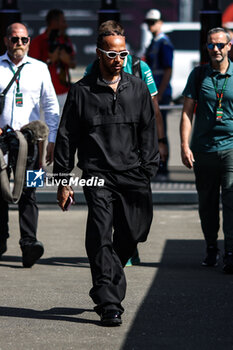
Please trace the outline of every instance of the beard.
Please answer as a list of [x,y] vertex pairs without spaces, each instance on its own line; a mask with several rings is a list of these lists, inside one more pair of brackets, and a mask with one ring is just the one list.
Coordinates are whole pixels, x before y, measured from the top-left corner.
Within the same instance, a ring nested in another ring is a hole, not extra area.
[[28,48],[22,47],[18,47],[16,48],[11,50],[10,53],[8,50],[9,55],[14,59],[18,60],[23,59],[26,54],[27,54],[28,50]]
[[[123,65],[123,63],[120,63],[120,64],[116,62],[111,65],[109,65],[109,64],[104,61],[106,60],[102,60],[102,67],[103,67],[105,72],[110,76],[117,76],[119,75]],[[116,68],[116,67],[118,67],[117,71]]]
[[217,62],[217,63],[221,63],[223,60],[224,62],[224,60],[228,54],[224,52],[225,53],[223,53],[216,55],[214,54],[210,55],[211,60]]

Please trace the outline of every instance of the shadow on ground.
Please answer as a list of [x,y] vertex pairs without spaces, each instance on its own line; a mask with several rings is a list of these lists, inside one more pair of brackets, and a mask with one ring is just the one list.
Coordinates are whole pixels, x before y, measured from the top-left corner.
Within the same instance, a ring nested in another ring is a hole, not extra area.
[[[208,350],[233,349],[233,275],[227,275],[222,272],[222,258],[217,268],[208,268],[200,266],[203,256],[203,241],[167,240],[158,271],[145,299],[140,307],[123,345],[120,350]],[[223,252],[223,242],[220,242],[220,247]]]
[[[81,267],[85,267],[89,268],[89,262],[87,257],[52,257],[48,258],[42,258],[35,264],[45,265],[64,266]],[[1,258],[0,263],[0,267],[20,268],[24,268],[23,267],[22,265],[18,265],[19,263],[22,264],[22,257],[18,256],[4,255]],[[17,263],[17,265],[13,264],[11,263]]]
[[16,318],[38,319],[51,320],[84,323],[90,323],[94,324],[99,325],[99,322],[94,320],[90,320],[82,318],[76,317],[71,317],[74,316],[79,315],[85,312],[95,312],[92,310],[87,309],[67,308],[52,308],[48,310],[39,311],[37,310],[23,308],[9,307],[0,307],[0,317],[4,316]]

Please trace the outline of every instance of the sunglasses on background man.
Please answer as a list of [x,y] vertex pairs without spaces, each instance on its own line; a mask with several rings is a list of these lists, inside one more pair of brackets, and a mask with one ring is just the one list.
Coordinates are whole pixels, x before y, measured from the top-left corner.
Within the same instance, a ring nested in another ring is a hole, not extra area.
[[20,37],[14,36],[9,38],[12,43],[15,44],[19,42],[20,39],[22,43],[24,45],[26,45],[29,41],[29,37]]
[[216,44],[211,43],[207,43],[207,48],[210,50],[214,50],[214,48],[216,45],[219,50],[220,50],[224,48],[228,43],[214,43]]

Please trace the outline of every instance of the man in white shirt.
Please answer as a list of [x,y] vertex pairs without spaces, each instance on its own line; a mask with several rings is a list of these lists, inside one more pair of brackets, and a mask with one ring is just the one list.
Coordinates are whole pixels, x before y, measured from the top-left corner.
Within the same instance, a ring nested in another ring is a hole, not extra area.
[[[40,105],[43,108],[45,121],[49,128],[49,133],[46,160],[49,165],[53,160],[54,145],[59,119],[59,107],[48,69],[46,64],[37,60],[27,56],[30,44],[30,40],[26,26],[20,23],[14,23],[7,28],[6,36],[4,40],[7,50],[3,56],[0,56],[0,91],[4,90],[17,70],[19,66],[24,65],[18,77],[6,94],[4,110],[0,116],[0,129],[7,124],[17,131],[24,125],[32,121],[40,119]],[[22,194],[18,204],[19,210],[19,221],[21,238],[20,243],[23,257],[22,258],[24,267],[31,267],[42,255],[44,251],[43,244],[36,239],[38,212],[35,195],[35,188],[28,187],[24,186]],[[9,236],[8,227],[8,204],[2,197],[0,192],[0,256],[6,252],[7,248],[6,240]],[[38,159],[33,166],[34,169],[39,169]]]

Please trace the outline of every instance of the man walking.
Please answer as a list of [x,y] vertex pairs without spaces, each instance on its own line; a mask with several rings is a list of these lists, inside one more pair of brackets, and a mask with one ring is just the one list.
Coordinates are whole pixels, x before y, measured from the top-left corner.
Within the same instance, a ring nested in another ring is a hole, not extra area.
[[[26,124],[32,121],[40,119],[40,102],[44,111],[45,120],[49,128],[48,142],[46,160],[49,165],[53,160],[54,145],[59,118],[59,108],[56,96],[46,64],[38,61],[27,56],[30,40],[26,26],[20,23],[14,23],[7,28],[5,43],[7,51],[4,55],[0,57],[0,91],[4,90],[12,78],[18,67],[23,66],[18,77],[9,90],[6,95],[5,106],[0,117],[0,127],[3,128],[7,124],[17,131]],[[42,243],[37,241],[36,237],[38,216],[38,209],[36,204],[35,189],[24,186],[22,194],[18,204],[19,210],[19,220],[21,237],[20,242],[23,258],[23,267],[30,267],[42,256],[44,249]],[[6,252],[7,248],[7,238],[9,237],[8,218],[8,204],[3,198],[0,192],[0,256]],[[35,164],[31,165],[35,169],[39,169],[38,159],[37,157]]]
[[[125,45],[125,37],[117,30],[100,32],[97,41],[97,52],[99,63],[96,69],[73,86],[68,95],[60,125],[56,142],[55,153],[54,173],[64,178],[64,174],[69,174],[74,165],[74,153],[78,150],[79,167],[83,170],[83,179],[87,180],[94,176],[104,180],[104,186],[84,186],[84,192],[88,206],[88,215],[86,233],[86,247],[91,269],[93,286],[89,293],[96,306],[95,310],[100,317],[102,325],[113,326],[121,324],[121,315],[124,310],[121,303],[125,296],[126,288],[126,282],[123,267],[134,252],[138,242],[146,241],[153,215],[150,183],[150,179],[157,171],[159,159],[156,125],[153,106],[150,94],[145,83],[140,79],[126,73],[122,69],[124,59],[128,54]],[[68,186],[59,186],[58,191],[59,206],[63,209],[69,195],[73,195],[72,189]]]
[[[146,50],[145,54],[145,58],[147,63],[152,71],[154,80],[158,89],[158,94],[157,96],[159,105],[168,105],[171,100],[172,91],[170,82],[172,74],[173,56],[173,52],[174,48],[168,36],[162,32],[162,28],[163,22],[161,18],[161,14],[159,10],[155,9],[152,9],[147,12],[145,17],[145,21],[148,26],[149,31],[152,33],[153,37],[150,44]],[[164,158],[166,159],[161,159],[158,174],[161,180],[166,180],[168,173],[168,157]],[[161,110],[164,125],[165,137],[164,141],[168,144],[167,135],[167,110]]]
[[[125,58],[123,64],[123,69],[126,73],[133,74],[139,77],[145,81],[150,92],[154,107],[156,120],[160,158],[160,159],[165,162],[168,154],[168,150],[167,148],[162,115],[158,105],[157,96],[158,93],[156,85],[153,78],[152,73],[149,67],[146,63],[135,56],[128,54]],[[124,35],[124,30],[123,26],[119,23],[113,20],[109,20],[102,23],[98,29],[99,33],[103,32],[112,31],[116,31],[123,35]],[[140,263],[140,259],[138,249],[136,249],[135,253],[127,262],[126,266],[138,265]],[[85,71],[85,75],[89,74],[95,67],[99,63],[97,58],[93,63],[89,64]]]
[[63,11],[59,9],[50,9],[46,16],[47,27],[44,33],[39,35],[33,39],[30,46],[29,55],[32,57],[47,63],[51,76],[52,81],[56,92],[60,107],[61,112],[62,110],[71,84],[71,80],[69,70],[75,68],[76,65],[74,48],[70,39],[66,33],[67,27],[67,23]]
[[[219,227],[219,210],[220,188],[222,196],[223,228],[225,240],[225,249],[224,264],[223,268],[226,273],[233,273],[233,164],[233,96],[232,92],[233,86],[233,64],[228,58],[228,53],[231,48],[230,38],[228,33],[222,28],[215,28],[208,31],[207,42],[207,47],[210,59],[210,63],[202,67],[198,67],[193,70],[190,75],[183,93],[185,98],[183,108],[180,128],[181,138],[181,152],[183,164],[189,168],[194,167],[199,201],[199,211],[202,229],[205,237],[207,254],[202,264],[204,266],[216,266],[218,262],[219,252],[217,242]],[[196,116],[191,145],[189,146],[194,109],[197,101]]]

